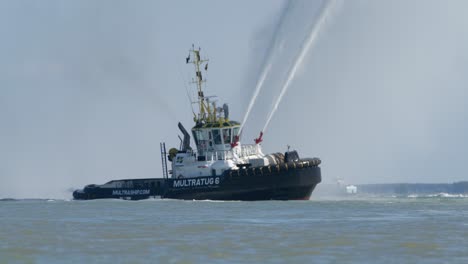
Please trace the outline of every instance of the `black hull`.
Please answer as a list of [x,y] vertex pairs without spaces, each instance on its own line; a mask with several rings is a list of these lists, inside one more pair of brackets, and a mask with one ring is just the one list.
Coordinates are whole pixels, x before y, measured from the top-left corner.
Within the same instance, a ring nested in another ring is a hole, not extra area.
[[83,190],[73,192],[74,199],[81,200],[111,198],[137,200],[155,197],[174,199],[195,200],[241,200],[245,201],[268,200],[308,200],[317,184],[321,182],[321,174],[320,167],[311,165],[306,162],[298,162],[277,166],[245,169],[226,171],[223,175],[180,179],[137,179],[119,180],[133,187],[109,188],[104,185],[88,186]]

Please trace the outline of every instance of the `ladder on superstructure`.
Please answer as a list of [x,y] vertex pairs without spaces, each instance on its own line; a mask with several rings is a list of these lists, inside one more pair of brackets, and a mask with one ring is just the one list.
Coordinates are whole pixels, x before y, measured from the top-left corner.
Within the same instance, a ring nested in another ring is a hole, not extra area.
[[165,143],[163,141],[161,144],[160,142],[161,156],[162,166],[163,174],[163,178],[167,179],[168,177],[167,159],[167,155]]

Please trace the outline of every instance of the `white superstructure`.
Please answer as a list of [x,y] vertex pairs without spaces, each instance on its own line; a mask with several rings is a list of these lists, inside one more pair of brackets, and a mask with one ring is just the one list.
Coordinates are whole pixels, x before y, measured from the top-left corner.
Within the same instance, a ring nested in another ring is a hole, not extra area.
[[172,169],[171,173],[173,178],[208,176],[220,175],[225,171],[230,169],[235,170],[243,166],[256,167],[271,165],[276,164],[274,155],[264,155],[261,150],[262,132],[258,139],[254,139],[256,144],[248,145],[241,145],[239,132],[241,124],[235,121],[229,120],[229,109],[226,103],[221,107],[217,107],[215,102],[210,102],[209,98],[204,96],[202,86],[205,81],[202,76],[201,68],[208,69],[208,60],[202,60],[200,56],[200,49],[196,49],[192,48],[189,55],[186,60],[187,63],[193,63],[195,67],[196,77],[193,81],[197,86],[199,111],[198,114],[194,113],[194,117],[195,125],[192,129],[192,135],[197,149],[190,148],[190,135],[180,123],[179,127],[184,135],[180,150],[174,148],[169,151],[169,160],[172,161]]

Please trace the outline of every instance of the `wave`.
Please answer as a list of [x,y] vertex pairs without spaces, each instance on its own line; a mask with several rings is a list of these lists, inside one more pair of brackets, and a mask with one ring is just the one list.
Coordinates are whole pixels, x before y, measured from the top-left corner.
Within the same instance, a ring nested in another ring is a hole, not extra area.
[[441,192],[442,193],[428,194],[423,194],[425,195],[417,194],[411,194],[406,197],[411,198],[468,198],[468,194],[453,194]]
[[19,198],[21,199],[15,198],[0,198],[0,202],[11,202],[28,201],[41,201],[50,202],[63,201],[67,201],[66,199],[62,199],[48,198]]

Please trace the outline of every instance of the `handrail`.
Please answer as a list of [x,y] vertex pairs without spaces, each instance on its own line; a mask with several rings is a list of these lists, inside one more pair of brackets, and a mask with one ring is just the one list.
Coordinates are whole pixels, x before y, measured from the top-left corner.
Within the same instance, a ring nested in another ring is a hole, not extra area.
[[[219,160],[227,160],[234,159],[236,155],[234,153],[233,149],[229,149],[231,150],[220,150],[200,151],[188,150],[187,153],[192,155],[196,158],[198,156],[205,156],[206,160],[210,161]],[[258,146],[255,144],[251,144],[253,145],[241,145],[240,149],[240,153],[236,153],[238,157],[245,157],[259,154]]]

